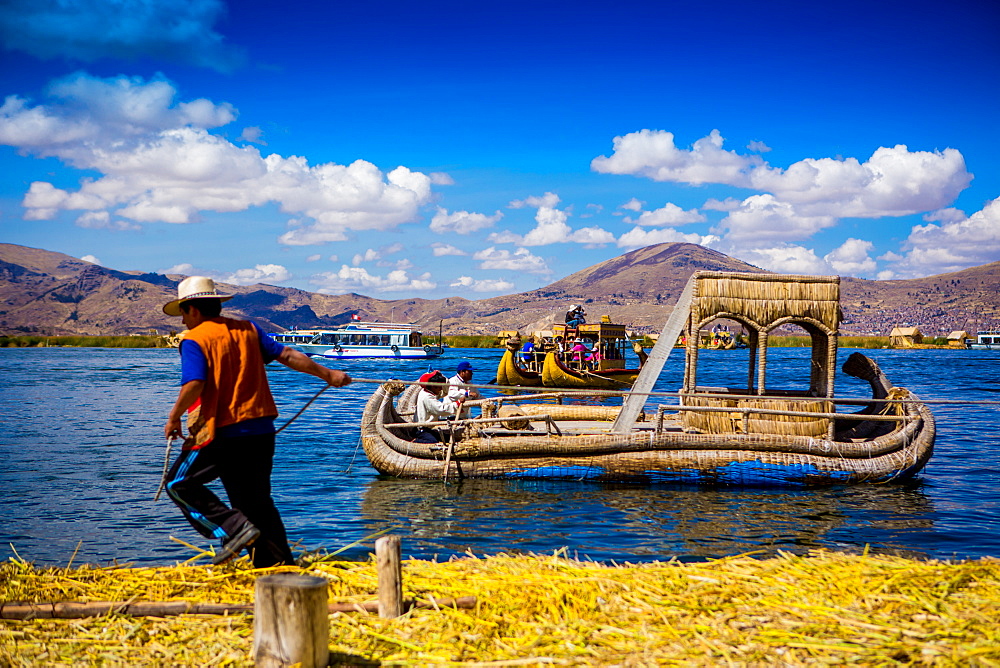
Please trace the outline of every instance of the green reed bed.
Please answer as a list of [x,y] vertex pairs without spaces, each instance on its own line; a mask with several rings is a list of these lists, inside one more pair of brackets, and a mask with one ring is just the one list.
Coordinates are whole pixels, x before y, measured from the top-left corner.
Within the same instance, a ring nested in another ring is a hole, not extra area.
[[497,342],[497,337],[494,335],[449,335],[444,337],[445,343],[451,347],[456,348],[494,348],[501,347]]
[[[880,349],[889,347],[889,337],[883,336],[840,336],[838,346],[842,348]],[[811,347],[812,343],[809,336],[769,336],[768,341],[769,347]]]
[[159,348],[168,346],[165,337],[161,336],[142,335],[136,336],[48,336],[25,335],[21,336],[0,336],[0,347],[91,347],[114,348]]

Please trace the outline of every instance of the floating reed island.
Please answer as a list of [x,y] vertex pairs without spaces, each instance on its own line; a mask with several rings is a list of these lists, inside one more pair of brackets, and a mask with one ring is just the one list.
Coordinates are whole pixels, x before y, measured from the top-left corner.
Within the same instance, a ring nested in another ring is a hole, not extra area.
[[[415,608],[394,620],[363,612],[329,614],[330,665],[827,665],[1000,666],[1000,559],[946,562],[867,554],[853,555],[821,551],[802,556],[784,554],[763,560],[744,555],[701,563],[665,562],[610,566],[568,559],[564,555],[469,557],[443,562],[403,560],[403,595],[419,599],[476,596],[475,608]],[[243,612],[219,615],[133,616],[115,613],[80,619],[0,619],[0,666],[252,665],[253,614]],[[319,561],[307,567],[253,570],[245,558],[224,567],[185,565],[157,568],[108,567],[44,568],[13,560],[0,566],[0,599],[6,602],[107,601],[251,604],[257,577],[282,572],[307,574],[328,580],[329,600],[360,603],[376,596],[376,562]]]

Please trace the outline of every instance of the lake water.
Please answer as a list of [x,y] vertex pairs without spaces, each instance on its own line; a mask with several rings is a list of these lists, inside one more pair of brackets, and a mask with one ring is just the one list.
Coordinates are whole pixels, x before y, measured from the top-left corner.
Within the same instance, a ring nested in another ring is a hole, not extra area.
[[[442,559],[456,554],[545,553],[565,548],[569,556],[603,561],[700,560],[750,552],[768,556],[781,550],[800,554],[812,548],[859,551],[870,545],[873,551],[944,559],[1000,556],[1000,406],[937,406],[938,434],[935,453],[926,469],[912,483],[807,489],[738,489],[525,481],[413,481],[382,478],[370,467],[359,445],[359,416],[375,385],[359,383],[326,392],[280,436],[273,480],[276,500],[293,539],[303,549],[344,550],[346,558],[364,558],[373,548],[372,534],[387,529],[403,538],[404,556]],[[164,455],[163,421],[176,396],[180,362],[174,349],[0,349],[5,378],[0,405],[0,559],[16,555],[39,564],[131,562],[142,565],[171,565],[195,554],[169,537],[207,546],[164,495],[154,503]],[[867,351],[894,381],[927,399],[1000,400],[1000,352],[955,350]],[[270,381],[285,422],[319,389],[319,380],[270,364]],[[768,366],[771,387],[801,387],[808,374],[808,349],[771,349]],[[713,385],[745,382],[746,353],[702,351],[699,381]],[[360,360],[340,363],[353,377],[414,379],[428,367],[426,362]],[[463,358],[475,364],[477,383],[493,378],[500,350],[453,349],[433,364],[450,374]],[[655,389],[672,392],[680,386],[683,356],[674,352]],[[867,384],[839,374],[837,396],[866,396]]]

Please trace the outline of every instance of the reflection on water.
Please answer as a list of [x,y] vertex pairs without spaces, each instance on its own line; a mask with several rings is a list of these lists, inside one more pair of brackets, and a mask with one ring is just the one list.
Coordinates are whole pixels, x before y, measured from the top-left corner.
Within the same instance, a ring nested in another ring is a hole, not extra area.
[[[280,436],[273,479],[276,499],[292,537],[306,549],[339,549],[387,528],[403,536],[405,554],[424,557],[511,552],[549,553],[566,547],[569,554],[602,561],[694,560],[746,553],[800,552],[817,547],[888,552],[944,558],[1000,556],[1000,408],[992,406],[937,407],[938,437],[934,457],[913,484],[801,490],[777,490],[618,485],[543,481],[468,481],[458,484],[378,478],[359,448],[359,419],[374,386],[359,383],[326,392]],[[0,410],[0,559],[19,554],[40,564],[66,564],[76,550],[75,562],[169,564],[193,556],[191,549],[171,540],[171,536],[204,547],[208,544],[189,527],[169,501],[152,502],[163,464],[163,421],[176,395],[179,369],[176,350],[0,349],[5,378]],[[891,379],[925,397],[994,400],[1000,395],[1000,354],[987,351],[884,351],[871,352]],[[318,380],[271,364],[268,373],[284,423],[319,390]],[[356,377],[415,379],[428,368],[428,362],[360,360],[340,364]],[[476,367],[476,380],[492,379],[500,350],[456,349],[431,364],[449,374],[465,358]],[[777,387],[794,386],[809,349],[772,349],[768,375]],[[700,379],[746,364],[725,351],[704,351],[699,357]],[[680,387],[683,356],[671,356],[655,390],[672,391]],[[837,394],[865,397],[868,384],[840,375]],[[345,551],[347,557],[362,558],[373,548],[371,538]],[[653,396],[646,413],[671,400]]]
[[867,543],[876,542],[880,551],[923,554],[906,540],[912,532],[933,530],[933,504],[916,485],[793,491],[749,490],[603,485],[540,481],[469,480],[447,486],[440,482],[375,479],[368,484],[360,509],[371,533],[390,527],[405,538],[409,555],[427,557],[435,554],[512,552],[549,553],[567,546],[571,554],[600,561],[643,561],[675,557],[682,560],[713,558],[748,552],[772,555],[778,551],[801,552],[815,548],[862,550]]

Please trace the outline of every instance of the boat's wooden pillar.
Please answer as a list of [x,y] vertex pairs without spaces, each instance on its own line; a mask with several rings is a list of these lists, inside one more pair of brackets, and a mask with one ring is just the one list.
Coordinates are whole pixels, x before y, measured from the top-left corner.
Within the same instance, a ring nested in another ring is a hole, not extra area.
[[757,365],[757,357],[759,346],[759,333],[756,328],[751,328],[747,325],[749,332],[748,353],[748,370],[746,391],[748,395],[753,394],[756,381]]
[[766,395],[766,380],[767,352],[769,340],[769,331],[761,331],[758,339],[757,358],[757,368],[756,391],[758,395]]

